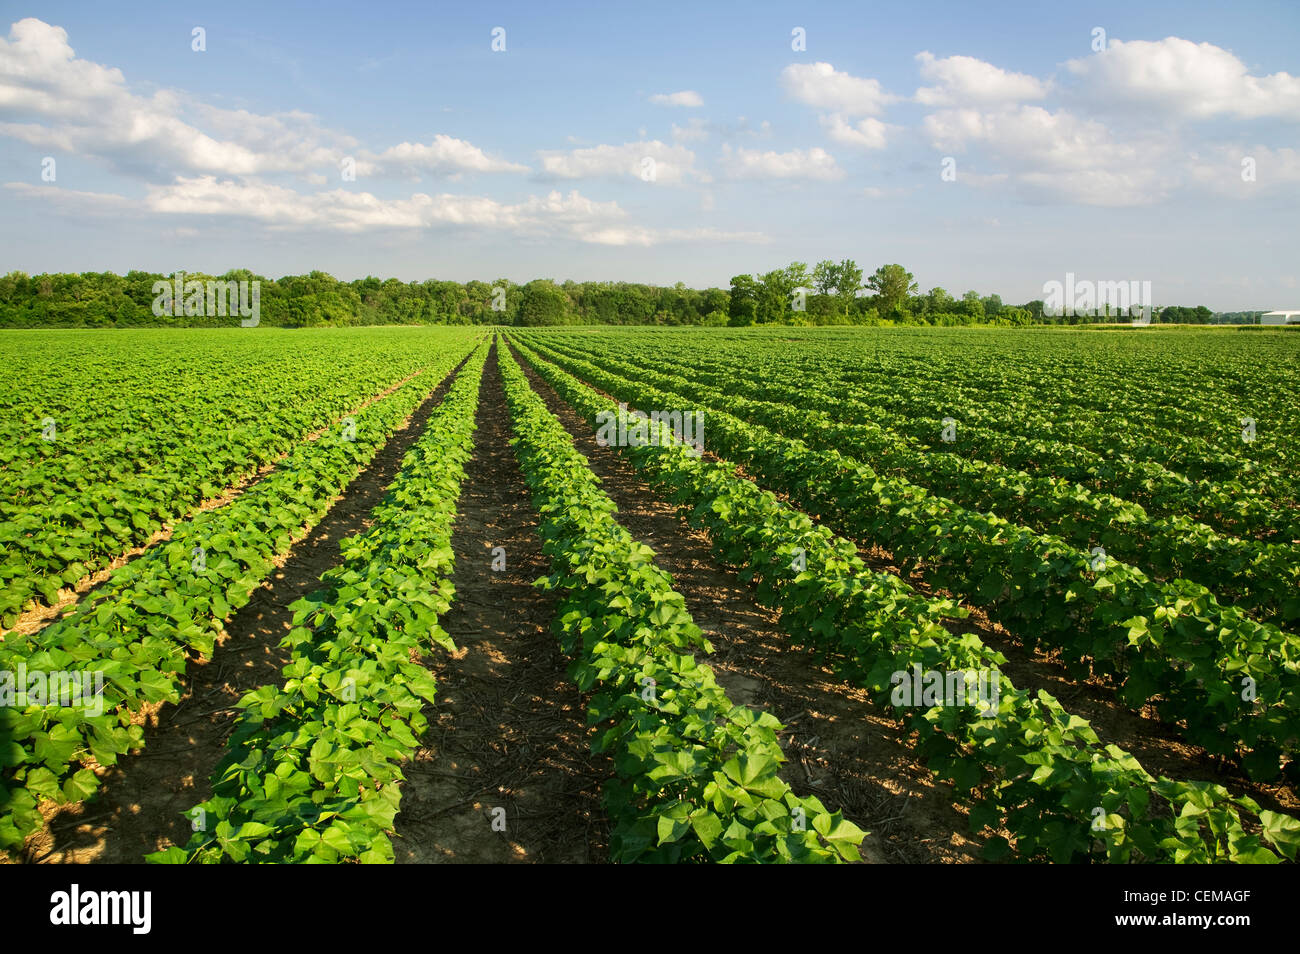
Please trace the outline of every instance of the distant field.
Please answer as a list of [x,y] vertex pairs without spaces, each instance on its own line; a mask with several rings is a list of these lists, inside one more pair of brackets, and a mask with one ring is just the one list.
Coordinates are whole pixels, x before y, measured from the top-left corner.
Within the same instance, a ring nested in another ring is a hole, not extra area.
[[0,673],[39,672],[99,688],[94,702],[0,695],[0,844],[13,859],[60,861],[847,861],[1257,862],[1296,858],[1300,831],[1300,334],[1227,328],[371,328],[0,332]]

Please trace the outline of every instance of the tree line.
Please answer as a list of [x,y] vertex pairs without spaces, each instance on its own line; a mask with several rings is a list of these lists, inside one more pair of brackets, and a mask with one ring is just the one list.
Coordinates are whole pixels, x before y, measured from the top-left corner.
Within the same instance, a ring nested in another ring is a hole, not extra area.
[[828,324],[931,324],[946,325],[979,324],[1023,325],[1034,323],[1035,313],[1029,306],[1006,306],[997,294],[985,296],[970,290],[959,300],[938,286],[921,295],[912,274],[899,264],[882,265],[864,280],[864,270],[849,258],[837,263],[826,259],[809,270],[807,263],[795,262],[785,268],[758,275],[739,275],[732,278],[728,324],[735,326],[761,324],[823,325]]
[[[370,277],[344,282],[322,271],[271,279],[240,269],[217,275],[187,273],[184,281],[260,282],[260,325],[302,327],[390,324],[492,324],[539,326],[571,324],[740,326],[770,324],[805,325],[851,324],[1014,325],[1087,320],[1044,317],[1042,300],[1009,307],[997,296],[968,291],[960,299],[937,287],[922,294],[911,274],[898,264],[883,265],[869,276],[851,260],[818,262],[812,269],[800,262],[763,274],[733,276],[729,289],[661,286],[624,282],[556,282],[543,278],[519,285],[506,279],[462,282],[434,280],[408,282]],[[0,277],[0,327],[85,327],[228,326],[237,322],[228,317],[205,314],[157,314],[157,285],[175,276],[134,270],[120,276],[112,272],[28,274],[16,271]],[[1203,307],[1162,309],[1155,321],[1209,322],[1213,313]]]
[[[1128,321],[1129,317],[1099,318],[1080,315],[1056,316],[1045,314],[1044,300],[1034,300],[1018,305],[1006,305],[998,294],[983,295],[972,290],[957,298],[939,286],[922,293],[912,274],[899,264],[882,265],[869,276],[850,258],[837,263],[826,259],[809,270],[807,263],[795,262],[785,268],[754,275],[737,275],[731,281],[728,324],[735,326],[756,324],[977,325],[1081,324],[1102,321]],[[1219,318],[1207,307],[1168,306],[1154,309],[1152,323],[1208,323],[1214,320],[1248,322],[1241,312]]]
[[[725,289],[693,290],[680,283],[671,287],[619,282],[558,283],[542,279],[520,285],[508,280],[455,282],[430,279],[418,282],[372,277],[344,282],[324,272],[270,279],[245,270],[232,270],[220,275],[184,273],[183,282],[260,282],[260,325],[302,327],[390,324],[601,324],[727,324],[728,295]],[[106,272],[27,274],[13,271],[0,279],[0,327],[81,327],[230,326],[232,318],[207,314],[156,314],[157,284],[172,282],[173,275],[132,270],[125,275]]]

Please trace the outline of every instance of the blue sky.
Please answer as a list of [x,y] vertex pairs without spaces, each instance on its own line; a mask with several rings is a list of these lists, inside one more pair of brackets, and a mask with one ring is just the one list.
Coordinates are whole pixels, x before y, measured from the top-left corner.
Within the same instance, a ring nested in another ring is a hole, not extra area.
[[[0,38],[0,271],[253,269],[269,276],[323,269],[340,277],[613,279],[725,286],[733,274],[849,256],[868,269],[899,261],[926,287],[999,293],[1011,303],[1039,297],[1050,280],[1151,281],[1156,303],[1206,304],[1217,309],[1300,307],[1300,3],[564,4],[71,4],[6,4]],[[206,50],[192,50],[194,27],[203,27]],[[493,51],[493,28],[503,27],[505,51]],[[803,28],[806,48],[792,49],[794,28]]]

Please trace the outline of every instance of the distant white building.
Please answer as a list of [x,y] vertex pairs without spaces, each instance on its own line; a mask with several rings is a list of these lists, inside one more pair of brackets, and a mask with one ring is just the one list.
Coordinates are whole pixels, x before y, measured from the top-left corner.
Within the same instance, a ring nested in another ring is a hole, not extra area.
[[1300,311],[1271,311],[1260,316],[1260,324],[1265,325],[1277,325],[1300,324]]

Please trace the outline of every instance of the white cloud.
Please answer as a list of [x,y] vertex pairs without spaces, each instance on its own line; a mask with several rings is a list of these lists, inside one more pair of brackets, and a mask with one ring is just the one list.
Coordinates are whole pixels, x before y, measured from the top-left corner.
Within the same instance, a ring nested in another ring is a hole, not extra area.
[[830,139],[841,144],[857,147],[876,150],[885,148],[888,126],[880,120],[870,117],[852,123],[839,114],[821,116],[820,121]]
[[1009,72],[979,59],[961,55],[938,59],[926,50],[916,55],[922,77],[939,85],[919,88],[915,97],[918,102],[932,106],[981,105],[1012,103],[1045,98],[1048,90],[1047,84],[1030,75]]
[[[917,90],[917,101],[942,108],[924,117],[921,129],[936,149],[963,156],[957,182],[984,188],[1013,189],[1034,201],[1058,201],[1097,206],[1140,206],[1159,202],[1179,192],[1216,193],[1246,198],[1295,181],[1294,150],[1229,147],[1218,141],[1207,141],[1187,126],[1189,120],[1220,116],[1244,119],[1300,118],[1300,80],[1285,73],[1254,77],[1234,55],[1216,46],[1171,37],[1160,41],[1111,41],[1106,52],[1070,61],[1065,66],[1077,82],[1062,88],[967,57],[936,59],[926,52],[917,56],[922,74],[937,84]],[[1254,153],[1261,173],[1256,184],[1241,182],[1241,160]],[[1070,108],[1047,108],[1022,102],[1058,92]]]
[[0,62],[4,81],[0,88],[0,106],[24,105],[34,112],[45,112],[66,117],[85,117],[88,104],[110,104],[119,97],[125,84],[122,71],[82,60],[75,60],[64,29],[51,26],[35,18],[27,18],[12,24],[8,40],[0,39]]
[[680,126],[674,123],[672,127],[672,138],[677,143],[701,141],[708,139],[712,131],[712,125],[706,120],[701,117],[692,117],[685,126]]
[[438,133],[431,144],[403,142],[378,154],[362,153],[357,164],[358,175],[385,174],[413,176],[425,173],[451,175],[467,172],[527,172],[529,167],[487,156],[482,150],[463,140]]
[[1159,107],[1175,117],[1202,118],[1225,116],[1249,119],[1267,117],[1300,119],[1300,78],[1283,72],[1254,77],[1234,54],[1207,42],[1198,43],[1172,36],[1159,41],[1110,41],[1104,52],[1066,62],[1066,68],[1081,81],[1080,96],[1097,105],[1113,107]]
[[[886,147],[889,127],[876,117],[888,103],[898,101],[898,97],[884,91],[877,80],[860,78],[837,70],[829,63],[819,62],[811,64],[793,64],[782,70],[781,81],[788,94],[802,103],[825,110],[818,119],[831,141],[856,148],[878,150]],[[815,178],[838,178],[842,173],[837,169],[831,172],[834,162],[823,150],[813,150],[819,153],[815,165],[821,172]]]
[[[1052,196],[1091,205],[1118,206],[1147,204],[1165,196],[1172,185],[1167,169],[1168,146],[1154,137],[1118,140],[1101,122],[1081,118],[1063,110],[1055,112],[1036,106],[1022,106],[987,112],[971,109],[946,110],[926,116],[922,125],[935,149],[959,153],[977,145],[1001,167],[1015,172],[1014,180],[1038,198]],[[958,182],[965,177],[958,171]]]
[[708,176],[694,169],[695,154],[682,145],[669,145],[657,140],[613,145],[606,144],[567,151],[541,151],[537,154],[541,164],[541,177],[553,179],[632,178],[657,184],[680,185],[688,176],[706,180]]
[[844,72],[836,71],[830,63],[817,62],[812,64],[791,64],[781,72],[781,82],[788,94],[797,101],[816,108],[853,116],[879,115],[887,104],[897,101],[898,97],[884,91],[877,80],[860,78]]
[[828,181],[842,178],[844,174],[830,154],[818,147],[805,150],[794,150],[782,153],[741,148],[735,149],[724,145],[721,160],[730,178],[739,179],[800,179]]
[[703,98],[698,92],[687,90],[666,94],[654,94],[649,97],[649,101],[653,104],[674,107],[682,107],[695,108],[704,106]]
[[189,217],[227,216],[255,220],[274,230],[318,229],[351,232],[388,228],[420,228],[442,225],[478,226],[488,228],[510,228],[520,225],[520,210],[484,197],[416,194],[404,199],[381,199],[368,192],[339,189],[305,195],[294,190],[261,182],[222,180],[212,176],[178,178],[174,184],[150,187],[144,206],[153,213]]

